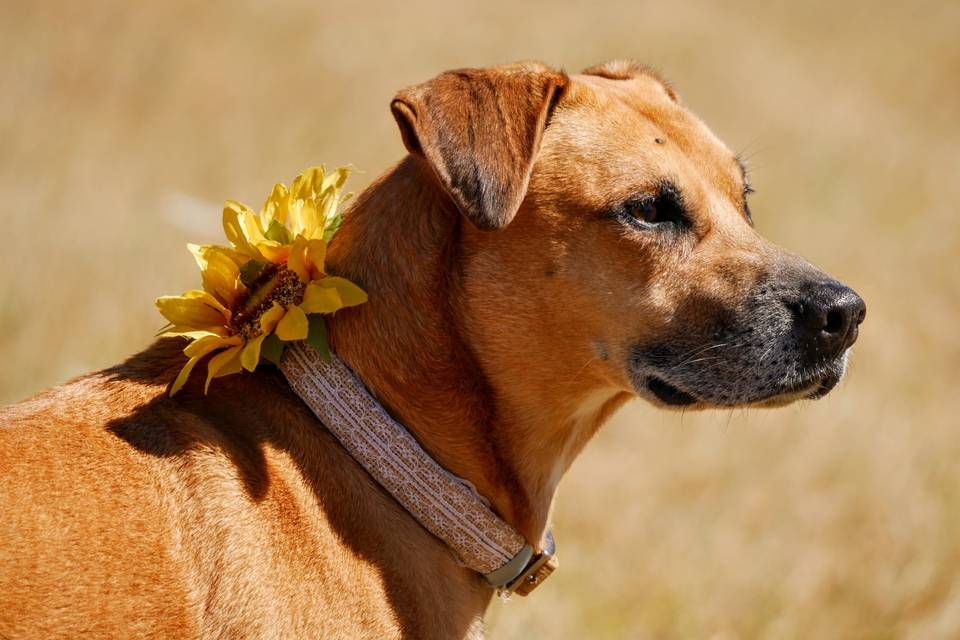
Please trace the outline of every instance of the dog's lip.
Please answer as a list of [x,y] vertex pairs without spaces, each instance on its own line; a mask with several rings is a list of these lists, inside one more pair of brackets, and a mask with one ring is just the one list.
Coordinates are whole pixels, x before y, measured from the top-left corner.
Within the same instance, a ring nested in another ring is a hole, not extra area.
[[792,383],[787,383],[764,394],[732,402],[714,399],[711,393],[691,392],[687,386],[681,388],[658,371],[649,369],[645,372],[634,376],[635,389],[642,395],[652,396],[657,402],[666,407],[686,408],[733,407],[778,407],[788,405],[799,400],[816,400],[825,396],[835,388],[845,374],[848,352],[839,357],[806,370],[806,375]]
[[770,396],[759,401],[760,406],[780,406],[800,399],[816,400],[825,396],[838,384],[842,377],[842,371],[837,371],[829,368],[805,378],[801,381],[781,390]]
[[694,404],[698,401],[696,397],[682,390],[660,378],[655,376],[652,376],[647,379],[645,386],[657,399],[667,405],[677,407],[684,407]]
[[[787,387],[777,390],[770,395],[746,402],[745,406],[763,407],[768,406],[777,407],[803,399],[816,400],[825,396],[838,384],[842,377],[842,372],[828,368]],[[658,376],[654,375],[646,377],[643,385],[657,400],[667,406],[681,408],[688,407],[702,402],[713,403],[701,399]]]
[[843,375],[829,369],[815,381],[815,387],[807,396],[808,399],[814,400],[819,399],[828,394],[839,382]]

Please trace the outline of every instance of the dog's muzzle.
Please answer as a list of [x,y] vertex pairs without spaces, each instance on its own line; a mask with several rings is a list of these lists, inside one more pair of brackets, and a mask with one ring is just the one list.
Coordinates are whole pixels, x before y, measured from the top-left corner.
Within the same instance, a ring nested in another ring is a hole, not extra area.
[[[818,399],[836,386],[846,370],[849,349],[857,339],[866,314],[865,302],[853,290],[812,269],[806,269],[798,275],[762,281],[733,308],[715,300],[687,305],[689,315],[679,312],[660,340],[647,344],[638,344],[631,350],[627,364],[638,393],[668,407],[710,406],[777,405],[801,399]],[[712,315],[704,316],[704,309],[714,310]]]

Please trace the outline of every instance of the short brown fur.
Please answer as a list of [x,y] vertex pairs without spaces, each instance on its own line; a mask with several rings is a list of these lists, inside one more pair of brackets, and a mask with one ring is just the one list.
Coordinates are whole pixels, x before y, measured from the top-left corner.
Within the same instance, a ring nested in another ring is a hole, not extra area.
[[[536,64],[451,72],[399,94],[392,107],[410,154],[359,195],[329,252],[330,270],[359,282],[371,295],[368,304],[340,312],[331,320],[331,344],[441,464],[475,484],[503,518],[538,545],[547,526],[557,481],[599,426],[629,398],[644,394],[625,365],[632,347],[674,330],[670,318],[695,295],[732,307],[786,255],[759,238],[742,213],[743,179],[733,156],[660,80],[636,64],[612,63],[571,78]],[[3,539],[0,543],[0,637],[217,637],[458,638],[479,636],[492,591],[393,501],[346,453],[272,369],[218,379],[205,398],[197,375],[177,397],[167,398],[168,386],[183,362],[181,341],[165,339],[116,367],[78,379],[1,412],[0,444]],[[668,252],[598,214],[665,172],[682,181],[693,203],[696,247]]]

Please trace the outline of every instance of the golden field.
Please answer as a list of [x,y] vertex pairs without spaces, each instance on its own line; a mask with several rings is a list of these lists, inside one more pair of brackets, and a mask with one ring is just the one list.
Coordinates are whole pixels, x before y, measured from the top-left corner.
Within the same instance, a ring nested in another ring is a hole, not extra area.
[[563,568],[531,597],[492,605],[488,627],[490,638],[960,639],[960,3],[923,1],[909,3],[621,2],[570,5],[533,1],[362,3],[164,2],[0,2],[0,354],[0,401],[11,402],[85,371],[110,365],[146,345],[162,322],[151,302],[156,295],[191,289],[199,280],[184,243],[218,239],[219,203],[229,197],[257,205],[275,180],[288,180],[307,165],[352,163],[361,170],[348,185],[358,191],[404,152],[387,104],[396,90],[447,69],[533,58],[573,71],[615,57],[631,57],[656,66],[675,83],[685,101],[733,148],[749,156],[757,192],[751,205],[760,230],[859,290],[869,308],[848,378],[826,399],[777,411],[700,414],[663,413],[635,404],[604,429],[562,484],[554,520]]

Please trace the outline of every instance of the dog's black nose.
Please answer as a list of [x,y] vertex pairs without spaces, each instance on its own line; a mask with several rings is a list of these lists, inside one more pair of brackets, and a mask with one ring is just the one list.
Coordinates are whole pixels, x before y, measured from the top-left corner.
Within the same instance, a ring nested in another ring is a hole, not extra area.
[[793,307],[800,330],[805,335],[811,359],[824,359],[836,357],[855,342],[858,336],[858,329],[865,317],[866,307],[861,297],[851,289],[836,282],[829,281],[808,285],[800,299]]

